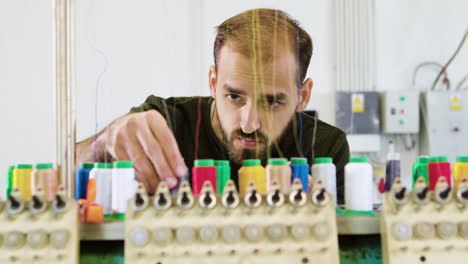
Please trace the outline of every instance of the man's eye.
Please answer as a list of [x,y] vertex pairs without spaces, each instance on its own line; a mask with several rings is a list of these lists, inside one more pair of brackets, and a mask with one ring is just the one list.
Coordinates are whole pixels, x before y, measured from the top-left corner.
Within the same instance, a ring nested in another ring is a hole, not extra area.
[[238,95],[234,94],[230,94],[226,96],[228,97],[228,99],[233,102],[237,102],[240,101],[241,97]]
[[282,102],[275,99],[268,99],[268,103],[270,107],[276,107],[281,105],[282,103]]

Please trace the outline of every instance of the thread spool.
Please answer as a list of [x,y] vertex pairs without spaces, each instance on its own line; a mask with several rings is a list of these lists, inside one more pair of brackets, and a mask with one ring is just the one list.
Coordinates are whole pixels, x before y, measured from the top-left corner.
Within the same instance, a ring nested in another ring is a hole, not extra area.
[[459,156],[461,157],[457,157],[456,162],[453,167],[454,185],[456,189],[458,189],[458,185],[459,186],[462,179],[464,178],[468,178],[468,156],[463,156],[465,157]]
[[287,163],[287,159],[279,158],[273,158],[268,160],[268,164],[265,169],[266,173],[266,182],[267,192],[271,192],[272,183],[276,181],[279,185],[279,188],[283,194],[288,194],[291,190],[291,180],[292,172],[290,167]]
[[300,158],[296,157],[290,159],[290,165],[292,172],[292,178],[291,182],[293,182],[295,178],[299,179],[302,184],[303,191],[307,193],[310,191],[309,188],[309,165],[306,158]]
[[31,175],[31,187],[33,191],[40,187],[43,189],[45,196],[48,201],[52,201],[55,197],[57,190],[58,185],[60,185],[58,177],[57,171],[54,167],[54,163],[41,163],[35,165]]
[[13,188],[19,188],[21,194],[24,201],[30,201],[32,196],[31,187],[31,181],[32,165],[30,164],[19,164],[15,166],[13,173]]
[[419,157],[417,157],[416,161],[413,165],[412,172],[412,177],[413,189],[416,184],[418,180],[419,177],[422,177],[425,181],[426,185],[430,184],[429,183],[428,176],[428,167],[429,157],[423,156]]
[[429,159],[428,166],[429,186],[429,190],[433,191],[434,190],[439,179],[439,177],[444,177],[448,185],[451,186],[451,176],[450,163],[448,162],[448,158],[444,156],[440,156],[436,157],[430,157]]
[[194,161],[194,166],[192,169],[192,179],[193,195],[198,196],[202,189],[205,181],[209,181],[215,190],[216,188],[216,181],[217,183],[216,174],[217,167],[216,169],[215,165],[214,160],[210,159],[200,159]]
[[228,160],[215,160],[214,163],[216,167],[216,191],[217,195],[222,195],[222,194],[227,183],[230,179],[231,170],[230,165]]
[[368,162],[368,158],[350,158],[349,163],[345,167],[345,205],[347,210],[356,211],[370,211],[373,209],[372,204],[372,181],[373,177],[372,172],[372,166]]
[[390,142],[389,147],[389,152],[387,158],[386,168],[385,187],[385,191],[389,191],[391,188],[395,179],[400,178],[401,171],[400,164],[400,153],[395,152],[394,150],[394,146],[392,142]]
[[83,199],[87,199],[87,187],[89,178],[89,174],[92,169],[93,169],[94,165],[94,163],[81,163],[79,168],[76,172],[76,189],[75,196],[76,200]]
[[10,165],[6,175],[6,194],[5,196],[7,199],[13,190],[13,178],[14,170],[15,166],[12,165],[11,167]]
[[112,204],[113,218],[116,220],[124,220],[127,204],[127,200],[132,197],[139,183],[135,179],[135,171],[133,167],[133,163],[130,161],[116,161],[113,163],[112,174],[112,184],[111,182],[112,190]]
[[89,178],[87,196],[89,202],[94,202],[102,206],[105,216],[110,216],[112,213],[112,163],[95,163],[94,168],[90,171]]
[[336,168],[331,157],[320,157],[315,159],[314,158],[314,163],[312,166],[311,171],[312,177],[315,183],[318,179],[322,180],[323,185],[327,191],[333,195],[335,202],[335,206],[337,203],[337,199],[336,176]]
[[261,164],[260,160],[256,159],[252,159],[248,160],[244,160],[243,165],[239,170],[238,174],[239,176],[239,192],[241,196],[244,196],[248,191],[251,182],[253,183],[257,190],[261,195],[266,195],[267,191],[266,184],[266,179],[265,168]]

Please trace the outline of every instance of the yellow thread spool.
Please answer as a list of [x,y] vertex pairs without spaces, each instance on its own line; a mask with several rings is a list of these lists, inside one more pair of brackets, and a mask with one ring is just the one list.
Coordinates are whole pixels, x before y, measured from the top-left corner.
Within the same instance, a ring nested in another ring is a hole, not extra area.
[[454,165],[453,169],[454,185],[457,190],[462,178],[468,178],[468,157],[466,156],[464,157],[457,157],[457,161]]
[[13,188],[14,188],[18,187],[22,195],[23,200],[26,201],[30,201],[31,199],[31,181],[32,165],[30,164],[17,164],[13,172]]
[[254,183],[256,187],[258,192],[263,195],[266,195],[267,191],[266,184],[266,179],[265,168],[261,164],[260,160],[253,159],[251,160],[243,160],[243,167],[240,168],[238,173],[239,179],[239,192],[241,196],[245,195],[247,191],[250,182]]

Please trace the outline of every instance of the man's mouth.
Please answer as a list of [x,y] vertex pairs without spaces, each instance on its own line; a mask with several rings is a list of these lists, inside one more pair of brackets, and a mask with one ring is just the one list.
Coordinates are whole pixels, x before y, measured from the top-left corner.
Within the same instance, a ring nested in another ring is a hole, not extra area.
[[263,144],[263,141],[256,141],[255,139],[243,138],[237,138],[244,147],[249,148],[255,148]]

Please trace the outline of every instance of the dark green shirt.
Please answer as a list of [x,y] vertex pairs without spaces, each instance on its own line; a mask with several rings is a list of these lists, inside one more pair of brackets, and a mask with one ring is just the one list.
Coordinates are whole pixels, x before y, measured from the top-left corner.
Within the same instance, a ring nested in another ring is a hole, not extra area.
[[[141,106],[132,108],[130,112],[140,112],[154,109],[161,113],[166,119],[176,138],[179,148],[187,166],[192,167],[195,158],[202,159],[229,160],[228,150],[215,134],[211,124],[211,106],[214,100],[210,97],[174,97],[166,99],[150,95]],[[345,133],[339,129],[306,114],[301,113],[295,116],[295,121],[288,125],[284,134],[278,141],[279,148],[285,158],[296,157],[307,157],[310,165],[315,157],[332,157],[337,170],[337,183],[338,201],[342,204],[344,197],[344,167],[349,158],[349,149]],[[237,172],[240,165],[231,162],[231,176],[237,183]],[[302,118],[302,151],[299,143],[300,121]],[[271,157],[280,157],[277,151],[272,147]],[[312,151],[314,129],[316,125],[314,151]],[[196,138],[197,121],[199,124],[199,137]],[[198,141],[198,153],[194,153]]]

